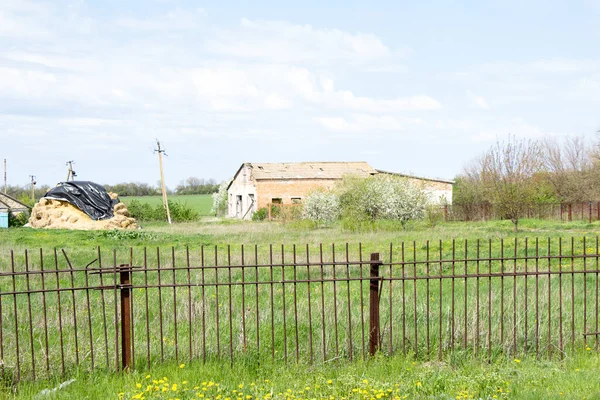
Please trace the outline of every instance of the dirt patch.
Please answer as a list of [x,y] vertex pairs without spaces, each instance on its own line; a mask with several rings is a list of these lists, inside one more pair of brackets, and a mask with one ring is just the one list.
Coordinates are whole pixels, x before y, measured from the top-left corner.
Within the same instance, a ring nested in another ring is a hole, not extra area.
[[[34,228],[64,229],[79,230],[100,230],[123,229],[137,229],[138,227],[135,219],[131,217],[129,212],[125,204],[121,202],[117,203],[114,207],[114,216],[110,219],[95,221],[79,209],[68,202],[43,198],[33,207],[29,221],[30,226]],[[113,193],[108,194],[115,200],[118,196]]]

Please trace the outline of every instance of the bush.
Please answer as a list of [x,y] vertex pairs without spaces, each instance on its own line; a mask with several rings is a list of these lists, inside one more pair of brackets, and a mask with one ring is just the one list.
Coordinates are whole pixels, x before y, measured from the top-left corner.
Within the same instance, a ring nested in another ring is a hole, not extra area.
[[231,181],[225,181],[220,184],[217,192],[212,194],[213,204],[211,210],[211,214],[214,214],[216,216],[222,216],[226,215],[227,211],[227,188],[230,182]]
[[338,199],[335,193],[318,191],[310,194],[304,199],[302,210],[302,218],[313,221],[320,225],[330,223],[339,218],[340,211],[340,207]]
[[252,220],[255,221],[262,221],[266,219],[268,215],[268,211],[267,208],[259,208],[252,216]]
[[[150,204],[136,200],[132,200],[128,205],[128,209],[132,217],[139,221],[166,221],[167,217],[166,210],[162,204],[157,205],[153,207]],[[172,222],[187,222],[197,220],[199,217],[199,213],[183,203],[168,201],[171,218]]]
[[379,175],[371,178],[358,178],[354,177],[346,178],[338,189],[341,208],[343,218],[360,225],[364,222],[368,221],[372,222],[379,219],[399,220],[403,223],[412,219],[420,219],[425,217],[425,211],[428,201],[426,193],[418,186],[401,177],[386,175]]
[[9,219],[8,221],[9,227],[21,227],[28,223],[28,214],[24,212],[13,214],[9,212],[9,216],[8,214]]

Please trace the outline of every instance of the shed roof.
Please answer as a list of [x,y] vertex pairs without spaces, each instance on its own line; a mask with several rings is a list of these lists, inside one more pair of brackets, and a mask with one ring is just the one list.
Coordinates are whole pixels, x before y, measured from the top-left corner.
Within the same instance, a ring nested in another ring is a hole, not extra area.
[[26,211],[30,208],[26,205],[13,197],[9,195],[4,193],[0,193],[0,209],[7,209],[13,211]]
[[252,169],[252,174],[255,180],[285,179],[341,179],[345,175],[350,175],[367,176],[377,174],[377,171],[365,162],[301,162],[297,163],[244,163],[240,169],[245,165],[249,165]]

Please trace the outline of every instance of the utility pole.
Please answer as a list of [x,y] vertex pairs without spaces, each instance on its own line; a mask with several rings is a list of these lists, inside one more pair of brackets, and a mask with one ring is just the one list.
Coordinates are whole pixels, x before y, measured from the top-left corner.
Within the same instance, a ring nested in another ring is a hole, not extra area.
[[164,178],[162,159],[163,152],[166,156],[165,150],[161,148],[161,145],[158,139],[156,139],[157,147],[154,151],[158,153],[160,171],[161,187],[163,203],[167,213],[167,219],[169,224],[173,223],[171,220],[166,189]]
[[35,204],[35,187],[36,183],[35,178],[37,178],[33,175],[29,175],[31,182],[31,199]]
[[73,181],[75,176],[77,176],[75,171],[73,170],[72,165],[76,162],[73,160],[71,160],[66,162],[66,166],[68,166],[68,173],[66,181],[68,182],[69,180]]
[[4,193],[7,194],[7,162],[5,158],[4,161]]

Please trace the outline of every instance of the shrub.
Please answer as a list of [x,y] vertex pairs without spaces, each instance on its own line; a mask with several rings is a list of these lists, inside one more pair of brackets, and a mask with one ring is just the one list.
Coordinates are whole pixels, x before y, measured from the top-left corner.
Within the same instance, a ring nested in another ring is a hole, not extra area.
[[212,194],[213,204],[211,210],[211,214],[214,214],[216,216],[222,216],[226,215],[227,211],[227,188],[230,182],[231,181],[225,181],[220,184],[217,192]]
[[420,187],[401,177],[386,175],[379,175],[374,177],[366,178],[349,177],[344,180],[339,188],[342,215],[345,220],[353,220],[355,224],[363,225],[361,221],[373,221],[380,219],[398,220],[404,222],[413,219],[422,219],[425,215],[425,210],[428,202],[426,193]]
[[267,208],[259,208],[252,216],[252,220],[255,221],[262,221],[266,219],[268,215],[268,211]]
[[315,222],[318,224],[327,224],[332,222],[338,218],[340,213],[340,205],[337,196],[332,192],[327,192],[317,191],[308,195],[304,200],[302,208],[302,218]]
[[28,214],[24,212],[16,213],[18,214],[13,214],[9,212],[8,216],[9,218],[9,227],[21,227],[28,223]]
[[[150,204],[136,200],[132,200],[128,205],[128,209],[132,217],[139,221],[166,221],[167,217],[166,210],[162,204],[157,205],[153,207]],[[168,201],[171,218],[173,222],[187,222],[197,220],[200,214],[184,203]]]

